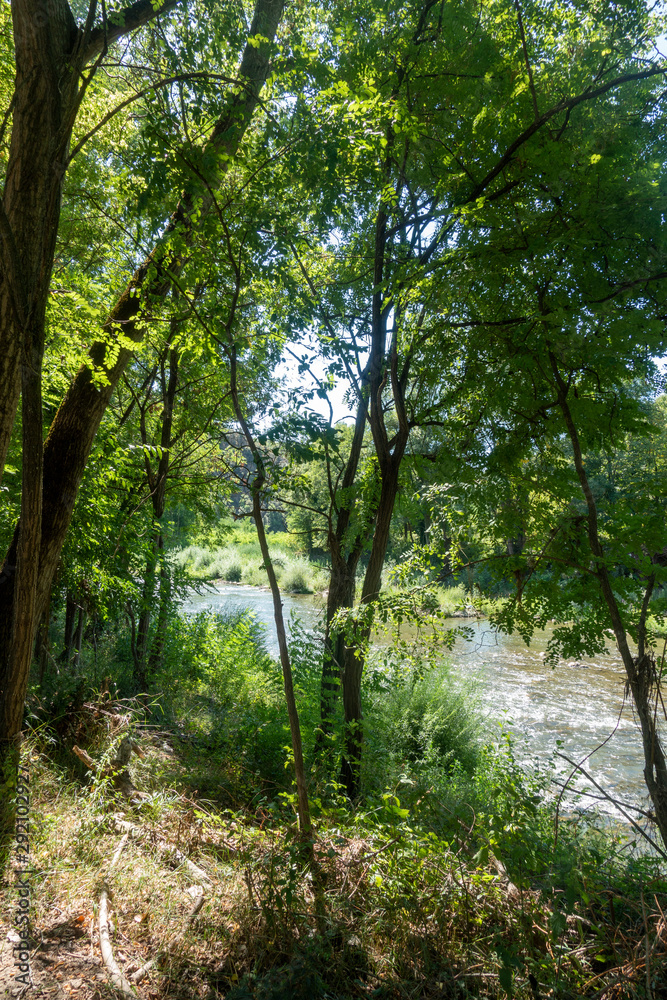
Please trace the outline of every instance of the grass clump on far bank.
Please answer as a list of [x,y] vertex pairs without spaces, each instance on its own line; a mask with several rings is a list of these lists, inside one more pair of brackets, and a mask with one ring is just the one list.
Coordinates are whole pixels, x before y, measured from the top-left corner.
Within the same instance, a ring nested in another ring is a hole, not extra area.
[[[213,549],[192,545],[173,554],[172,559],[177,566],[194,580],[212,580],[217,579],[254,586],[268,586],[268,579],[257,541],[243,541]],[[322,592],[328,585],[328,573],[326,569],[289,549],[278,546],[271,546],[271,555],[280,587],[287,593],[304,594]]]

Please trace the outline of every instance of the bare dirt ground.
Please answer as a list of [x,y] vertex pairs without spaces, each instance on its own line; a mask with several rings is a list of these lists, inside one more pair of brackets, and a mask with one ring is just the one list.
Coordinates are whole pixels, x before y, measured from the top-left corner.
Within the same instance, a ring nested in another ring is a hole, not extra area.
[[[26,997],[31,999],[68,1000],[73,997],[82,1000],[108,1000],[114,994],[109,985],[109,978],[100,956],[97,922],[92,914],[83,908],[73,907],[67,912],[53,912],[53,918],[32,928],[30,955],[30,987],[16,980],[22,974],[18,967],[13,950],[18,941],[18,934],[7,919],[7,902],[11,905],[11,888],[3,892],[3,916],[0,922],[0,1000]],[[120,949],[116,956],[128,975],[140,965]],[[159,994],[151,988],[149,979],[144,979],[138,993],[143,997],[150,998]]]

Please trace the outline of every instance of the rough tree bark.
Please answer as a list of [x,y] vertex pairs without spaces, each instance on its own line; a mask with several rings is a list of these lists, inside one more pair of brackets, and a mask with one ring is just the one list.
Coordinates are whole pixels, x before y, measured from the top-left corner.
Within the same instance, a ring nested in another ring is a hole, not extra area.
[[1,261],[0,282],[0,478],[3,470],[21,388],[20,368],[28,322],[38,337],[43,324],[59,221],[62,183],[67,167],[68,149],[79,106],[99,60],[109,44],[175,6],[180,0],[169,0],[155,8],[149,0],[141,0],[118,11],[113,24],[95,24],[98,4],[92,2],[85,25],[77,26],[67,0],[11,0],[16,73],[13,99],[10,149],[0,210]]
[[[66,0],[12,0],[12,20],[16,71],[9,156],[0,213],[0,471],[4,466],[18,401],[22,394],[22,436],[23,456],[20,528],[0,577],[0,597],[11,594],[0,610],[2,633],[0,651],[0,780],[10,789],[15,773],[24,697],[37,623],[46,605],[50,585],[38,607],[37,589],[42,512],[43,447],[41,374],[45,335],[45,317],[60,214],[62,184],[72,131],[83,96],[97,65],[84,74],[86,66],[104,49],[106,32],[94,26],[97,5],[92,3],[85,26],[79,29]],[[128,8],[122,35],[138,16],[140,24],[159,13],[146,1]],[[0,818],[0,843],[4,843],[10,818],[3,812]]]

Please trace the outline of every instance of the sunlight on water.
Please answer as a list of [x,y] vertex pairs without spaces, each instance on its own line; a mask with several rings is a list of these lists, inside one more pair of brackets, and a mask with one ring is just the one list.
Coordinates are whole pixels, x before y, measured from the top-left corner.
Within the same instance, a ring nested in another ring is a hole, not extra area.
[[[453,666],[453,675],[473,685],[491,731],[509,730],[513,734],[518,760],[550,760],[557,749],[581,764],[611,796],[625,802],[642,803],[646,798],[641,747],[630,704],[624,698],[624,674],[620,658],[611,639],[608,655],[563,662],[553,669],[543,661],[549,632],[538,634],[527,648],[519,636],[507,636],[494,632],[487,622],[464,622],[475,630],[472,642],[458,640],[452,653],[446,657]],[[265,628],[268,652],[278,656],[271,592],[250,586],[219,584],[203,595],[192,595],[183,606],[190,614],[208,607],[218,611],[250,609]],[[322,614],[322,598],[283,595],[283,609],[287,623],[293,610],[308,629],[316,625]],[[573,770],[565,761],[558,760],[558,772],[568,775]],[[588,783],[579,778],[571,783],[597,794]],[[605,811],[620,815],[607,803],[600,804]],[[594,804],[592,798],[581,804]]]
[[[630,803],[646,797],[641,746],[631,707],[625,697],[624,671],[620,657],[611,639],[607,656],[564,661],[553,668],[543,662],[549,632],[538,634],[528,648],[518,636],[507,636],[495,633],[486,622],[474,623],[475,638],[471,643],[457,642],[450,660],[460,676],[477,680],[480,700],[490,720],[501,722],[522,741],[516,750],[520,758],[550,758],[556,749],[583,766],[612,797]],[[573,770],[564,760],[558,760],[558,770],[569,774]],[[586,782],[579,780],[575,783],[597,794]]]

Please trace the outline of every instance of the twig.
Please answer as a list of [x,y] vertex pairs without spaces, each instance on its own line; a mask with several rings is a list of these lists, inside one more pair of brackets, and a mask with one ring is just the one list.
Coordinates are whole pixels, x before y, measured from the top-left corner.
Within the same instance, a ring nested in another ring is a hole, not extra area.
[[[108,921],[108,898],[109,890],[107,881],[105,880],[99,903],[99,930],[100,946],[103,962],[111,978],[113,986],[123,995],[134,999],[136,996],[129,982],[125,977],[114,957],[110,939]],[[129,836],[128,831],[121,839],[112,860],[107,873],[107,879],[118,861]]]
[[[554,851],[557,845],[559,826],[559,815],[562,798],[564,793],[567,789],[576,769],[576,767],[570,774],[565,784],[560,786],[562,789],[558,797],[556,805],[554,827]],[[582,764],[587,760],[595,753],[606,745],[614,735],[618,729],[625,704],[625,695],[614,728],[605,739],[605,740],[596,747],[581,760],[580,764]],[[621,803],[614,803],[620,807]]]
[[646,911],[643,886],[641,888],[641,901],[642,911],[645,933],[646,974],[646,990],[647,1000],[652,1000],[653,996],[651,987],[650,966],[649,932]]
[[401,838],[398,836],[392,839],[376,850],[368,854],[362,854],[356,859],[354,859],[347,864],[351,865],[363,863],[380,854],[394,844],[398,842]]
[[633,826],[642,837],[647,840],[660,855],[667,861],[667,855],[649,835],[624,811],[592,777],[581,765],[573,761],[563,753],[557,751],[556,755],[567,761],[571,765],[582,773],[598,790],[606,799],[616,806],[629,823]]
[[654,816],[649,812],[637,806],[623,802],[614,798],[609,795],[598,795],[575,787],[573,788],[566,783],[565,784],[557,780],[552,778],[551,782],[564,791],[569,791],[573,792],[577,795],[581,795],[599,801],[609,801],[620,808],[633,810],[643,817],[650,821],[654,821]]

